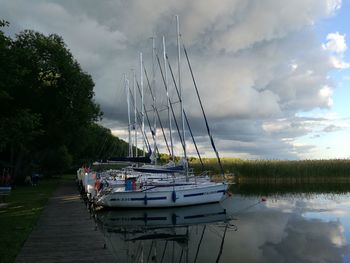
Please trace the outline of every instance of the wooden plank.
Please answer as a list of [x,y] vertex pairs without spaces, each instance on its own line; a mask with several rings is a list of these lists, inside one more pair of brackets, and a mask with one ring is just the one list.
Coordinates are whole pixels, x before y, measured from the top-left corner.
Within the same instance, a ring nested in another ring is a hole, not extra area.
[[35,263],[45,262],[49,263],[58,262],[82,262],[86,263],[93,262],[116,262],[111,253],[106,248],[103,234],[98,230],[94,221],[80,197],[74,184],[68,182],[63,184],[58,188],[50,199],[40,218],[16,259],[15,263]]

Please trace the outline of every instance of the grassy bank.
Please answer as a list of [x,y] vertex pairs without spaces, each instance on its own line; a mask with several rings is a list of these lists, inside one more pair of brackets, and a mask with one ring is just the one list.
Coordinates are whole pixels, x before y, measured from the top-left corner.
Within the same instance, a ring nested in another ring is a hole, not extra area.
[[[223,158],[222,161],[225,173],[230,174],[234,174],[236,178],[252,180],[263,180],[267,179],[280,180],[296,180],[303,182],[311,181],[318,178],[323,180],[346,179],[350,179],[350,159],[320,160],[283,161],[277,160],[245,160],[230,158]],[[213,175],[220,172],[216,159],[206,158],[204,161],[205,170],[211,170]],[[199,161],[196,159],[190,162],[190,166],[194,168],[196,171],[200,171],[201,167]]]
[[8,263],[13,262],[24,242],[31,232],[48,200],[52,193],[63,180],[73,180],[73,176],[65,176],[58,178],[53,178],[41,180],[37,186],[31,186],[27,185],[23,186],[18,186],[11,190],[11,194],[5,198],[0,207],[0,263]]

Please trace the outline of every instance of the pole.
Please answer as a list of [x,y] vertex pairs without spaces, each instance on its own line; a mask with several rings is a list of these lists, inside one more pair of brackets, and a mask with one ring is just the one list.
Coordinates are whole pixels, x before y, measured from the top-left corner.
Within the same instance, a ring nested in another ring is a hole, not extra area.
[[170,141],[171,147],[170,145],[171,151],[171,158],[174,162],[175,161],[174,152],[173,142],[172,129],[172,121],[170,113],[170,106],[171,108],[170,102],[171,104],[170,99],[168,85],[168,81],[167,68],[166,51],[165,38],[163,35],[163,53],[165,77],[165,82],[166,92],[168,104],[168,111],[169,129]]
[[131,124],[130,107],[130,94],[129,85],[129,81],[126,77],[126,74],[124,74],[125,87],[127,94],[127,100],[128,118],[128,139],[129,151],[128,155],[129,157],[133,157],[132,147],[131,140],[131,132],[130,128]]
[[[142,56],[142,52],[140,52],[140,77],[141,95],[141,126],[142,134],[145,134],[144,115],[144,98],[143,81],[143,65]],[[142,147],[143,155],[141,156],[145,157],[145,143],[143,140],[143,145]]]
[[177,39],[178,59],[178,84],[180,96],[180,101],[181,115],[183,139],[184,149],[185,169],[186,177],[186,181],[188,181],[188,176],[187,157],[186,149],[185,130],[184,114],[183,109],[183,98],[181,80],[181,63],[180,44],[180,35],[179,22],[179,18],[177,14],[176,18],[177,34]]
[[134,100],[134,127],[133,125],[134,131],[134,136],[135,152],[134,156],[137,157],[138,157],[137,140],[137,104],[136,87],[136,75],[135,70],[132,70],[133,74],[133,82]]
[[157,124],[156,119],[156,97],[155,93],[156,91],[155,87],[156,83],[155,76],[155,37],[152,37],[152,85],[154,96],[153,104],[154,112],[154,123],[153,127],[154,139],[154,163],[156,166],[157,162],[157,157],[156,150],[157,146],[156,133]]

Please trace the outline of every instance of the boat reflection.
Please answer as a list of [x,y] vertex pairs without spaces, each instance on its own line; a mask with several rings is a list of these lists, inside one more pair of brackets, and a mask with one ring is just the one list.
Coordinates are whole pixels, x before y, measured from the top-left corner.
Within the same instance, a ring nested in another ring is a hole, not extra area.
[[268,197],[264,202],[260,197],[246,197],[235,195],[219,204],[215,204],[181,208],[163,209],[120,210],[104,211],[97,214],[97,220],[99,228],[103,233],[109,250],[114,254],[117,262],[245,262],[350,262],[349,228],[350,216],[350,194],[340,196],[310,195],[304,195]]
[[207,231],[216,231],[219,242],[217,242],[218,246],[212,251],[212,255],[219,261],[222,252],[225,236],[227,230],[236,230],[236,226],[231,223],[230,217],[220,203],[210,204],[190,207],[159,209],[106,210],[98,212],[96,218],[99,229],[103,232],[108,249],[113,253],[118,262],[196,262],[199,253],[203,245],[203,237]]

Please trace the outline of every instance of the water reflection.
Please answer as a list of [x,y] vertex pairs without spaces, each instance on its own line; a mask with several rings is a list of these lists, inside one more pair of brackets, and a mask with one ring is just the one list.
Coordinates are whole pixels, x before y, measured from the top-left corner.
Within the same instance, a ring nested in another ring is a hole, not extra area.
[[[228,231],[236,230],[235,226],[231,223],[225,209],[219,204],[204,205],[191,207],[165,209],[152,209],[114,210],[101,212],[97,214],[97,220],[100,229],[104,234],[107,246],[113,253],[119,262],[203,262],[203,241],[207,242],[205,236],[206,231],[214,231],[217,235],[216,240],[220,243],[224,238],[224,233]],[[213,262],[221,256],[220,247],[212,252],[207,262]]]
[[99,230],[103,232],[108,249],[116,256],[116,262],[347,262],[349,253],[350,227],[350,195],[328,197],[317,194],[304,196],[300,195],[291,197],[276,196],[264,202],[258,197],[244,197],[236,195],[226,200],[221,204],[215,204],[191,207],[168,209],[111,210],[98,212],[97,219]]
[[348,180],[343,181],[331,179],[323,182],[299,182],[279,183],[275,183],[270,181],[262,182],[255,182],[235,184],[230,187],[230,191],[244,195],[250,196],[259,195],[263,195],[286,194],[311,193],[326,194],[324,193],[333,194],[345,194],[350,192],[350,184]]

